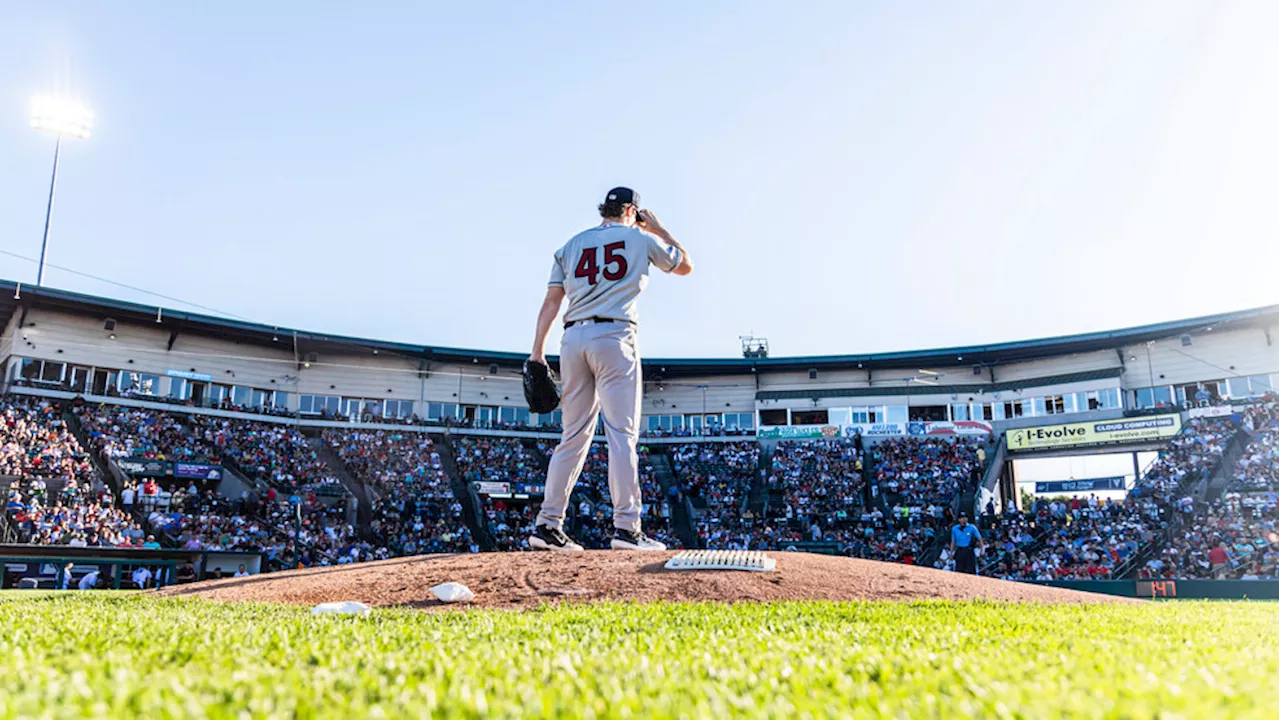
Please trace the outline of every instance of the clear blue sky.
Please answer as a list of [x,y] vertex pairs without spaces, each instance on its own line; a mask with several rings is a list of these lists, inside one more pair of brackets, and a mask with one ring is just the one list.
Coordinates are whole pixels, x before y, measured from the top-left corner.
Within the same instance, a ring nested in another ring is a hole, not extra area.
[[[595,219],[595,203],[612,184],[631,184],[696,256],[694,276],[655,278],[641,303],[641,346],[649,356],[729,356],[747,332],[768,337],[775,355],[882,351],[1008,340],[1111,328],[1273,303],[1280,299],[1280,58],[1276,2],[669,2],[665,3],[314,3],[4,3],[0,14],[0,250],[37,256],[54,140],[27,128],[27,98],[51,90],[75,92],[98,111],[94,137],[64,149],[49,261],[269,323],[408,342],[526,351],[554,248]],[[52,286],[143,301],[146,296],[49,269]],[[34,280],[34,264],[0,255],[0,278]]]

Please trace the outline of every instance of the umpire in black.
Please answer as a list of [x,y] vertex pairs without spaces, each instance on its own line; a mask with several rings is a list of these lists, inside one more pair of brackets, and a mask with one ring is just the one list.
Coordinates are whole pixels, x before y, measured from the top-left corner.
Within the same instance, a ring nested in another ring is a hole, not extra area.
[[961,514],[957,525],[952,527],[951,532],[950,552],[955,559],[957,572],[972,574],[977,574],[977,565],[975,547],[981,548],[985,545],[976,526],[970,525],[966,514]]

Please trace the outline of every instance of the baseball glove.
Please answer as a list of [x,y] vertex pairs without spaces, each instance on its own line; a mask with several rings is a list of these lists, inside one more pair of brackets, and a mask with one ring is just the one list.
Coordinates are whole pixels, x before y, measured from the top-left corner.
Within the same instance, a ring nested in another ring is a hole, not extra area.
[[541,414],[553,412],[558,406],[560,401],[560,396],[555,384],[555,379],[549,367],[543,363],[526,360],[523,366],[523,389],[529,407],[533,412]]

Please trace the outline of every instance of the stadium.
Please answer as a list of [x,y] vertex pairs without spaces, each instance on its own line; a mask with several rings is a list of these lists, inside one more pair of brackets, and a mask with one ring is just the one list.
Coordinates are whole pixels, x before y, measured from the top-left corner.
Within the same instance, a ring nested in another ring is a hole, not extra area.
[[[291,608],[345,600],[386,608],[383,623],[419,628],[430,611],[448,608],[428,588],[452,580],[475,590],[470,619],[488,612],[533,611],[532,619],[463,620],[452,628],[496,651],[471,622],[514,623],[500,632],[564,632],[545,624],[598,621],[601,628],[680,621],[701,629],[663,641],[679,643],[730,620],[724,613],[793,627],[798,614],[827,613],[829,622],[958,623],[957,611],[1000,624],[1003,602],[1037,623],[1156,623],[1167,636],[1185,624],[1240,613],[1214,642],[1274,645],[1274,605],[1205,606],[1193,599],[1275,599],[1277,595],[1277,306],[1029,342],[861,355],[775,358],[761,339],[744,339],[742,357],[645,359],[641,453],[645,529],[673,549],[761,551],[778,563],[774,572],[666,571],[643,553],[587,552],[581,560],[524,552],[559,432],[559,414],[530,414],[521,390],[522,355],[342,337],[6,282],[0,285],[4,326],[3,472],[9,489],[3,523],[4,588],[22,590],[143,589],[125,612],[204,613],[203,622],[283,622],[313,642],[325,642]],[[477,665],[474,686],[434,686],[419,678],[411,701],[376,688],[386,675],[361,672],[359,698],[407,713],[495,711],[501,714],[546,714],[605,687],[530,698]],[[572,498],[568,532],[589,548],[606,548],[610,517],[604,440],[598,436]],[[861,696],[914,715],[928,707],[890,692],[874,675],[813,702],[819,715]],[[1275,694],[1193,692],[1199,711],[1265,715],[1275,709]],[[950,530],[964,513],[986,538],[976,577],[956,572]],[[106,600],[36,607],[54,625],[113,611]],[[1141,694],[1107,699],[1113,708],[1166,707],[1175,701],[1163,679]],[[983,715],[1010,701],[973,690],[943,697]],[[694,685],[698,714],[738,711]],[[318,699],[296,687],[284,707],[305,715]],[[740,638],[721,647],[702,673],[739,651]],[[1179,599],[1150,615],[1133,598]],[[1172,651],[1164,670],[1195,686]],[[682,714],[650,697],[642,706],[659,713]],[[1081,697],[1069,691],[1056,707],[1068,714]],[[230,631],[227,642],[247,652],[253,641]],[[946,618],[902,618],[896,606]],[[957,680],[926,673],[923,688]],[[1235,678],[1242,686],[1268,676],[1251,672]],[[998,645],[998,630],[988,626],[981,636]]]
[[0,24],[0,720],[105,718],[322,719],[405,718],[1268,719],[1280,717],[1280,137],[1280,4],[1272,0],[1079,0],[1075,2],[599,2],[142,4],[47,2],[3,4]]

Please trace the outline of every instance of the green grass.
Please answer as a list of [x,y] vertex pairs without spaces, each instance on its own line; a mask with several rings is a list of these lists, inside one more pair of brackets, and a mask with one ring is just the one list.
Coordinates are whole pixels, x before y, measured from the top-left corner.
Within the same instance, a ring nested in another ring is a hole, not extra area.
[[1171,603],[1142,606],[1015,606],[975,603],[800,603],[735,606],[683,604],[569,606],[526,613],[482,612],[430,614],[404,610],[378,610],[367,617],[309,616],[304,607],[233,605],[133,596],[65,593],[0,596],[0,717],[311,717],[657,717],[796,716],[819,717],[1277,717],[1278,628],[1276,603]]

